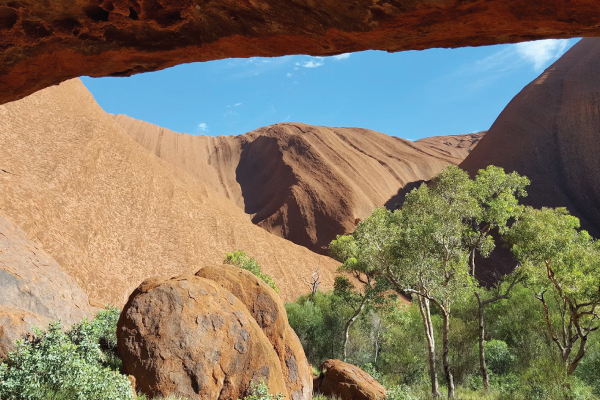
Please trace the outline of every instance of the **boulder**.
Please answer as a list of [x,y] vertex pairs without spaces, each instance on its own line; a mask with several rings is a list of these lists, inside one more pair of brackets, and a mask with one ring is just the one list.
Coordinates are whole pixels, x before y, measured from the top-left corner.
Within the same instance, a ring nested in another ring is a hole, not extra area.
[[14,350],[14,341],[31,332],[32,325],[45,328],[49,322],[60,320],[65,327],[78,322],[83,318],[92,316],[87,296],[74,279],[69,276],[54,259],[47,254],[39,245],[28,238],[24,232],[0,215],[0,358],[5,357],[8,352]]
[[0,360],[7,357],[8,353],[14,350],[14,345],[16,340],[21,339],[32,332],[32,327],[45,328],[51,320],[46,317],[12,306],[0,305]]
[[386,396],[386,389],[367,373],[356,366],[337,360],[330,360],[323,361],[320,367],[323,372],[321,377],[317,380],[318,384],[316,385],[315,390],[329,397],[337,397],[343,400],[383,400]]
[[174,394],[193,399],[236,399],[245,397],[251,381],[267,383],[271,393],[282,393],[288,396],[279,360],[271,344],[257,323],[241,301],[212,281],[194,276],[183,276],[171,279],[151,278],[143,282],[131,295],[120,317],[117,330],[118,346],[125,372],[135,377],[137,386],[141,391],[151,397]]
[[196,276],[212,280],[238,298],[245,306],[261,328],[273,347],[279,358],[287,389],[292,400],[310,400],[312,395],[312,370],[306,357],[300,341],[288,322],[286,310],[280,297],[272,288],[250,272],[231,265],[208,266],[199,271]]

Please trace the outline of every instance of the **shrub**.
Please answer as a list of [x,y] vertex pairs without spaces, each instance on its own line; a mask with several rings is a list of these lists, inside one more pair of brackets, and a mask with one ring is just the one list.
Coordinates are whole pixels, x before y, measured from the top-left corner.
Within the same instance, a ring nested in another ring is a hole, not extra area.
[[95,324],[84,320],[68,332],[63,332],[60,322],[51,323],[46,331],[35,330],[35,336],[17,342],[17,347],[0,366],[0,398],[7,400],[38,400],[49,399],[82,400],[93,399],[97,400],[134,399],[130,382],[127,377],[103,365],[105,361],[98,340],[102,323]]
[[262,381],[258,384],[252,380],[250,383],[250,395],[245,397],[244,396],[244,400],[281,400],[285,397],[283,393],[275,394],[270,394],[267,385]]
[[227,253],[224,262],[226,264],[233,265],[238,267],[249,271],[262,280],[272,288],[278,293],[280,292],[277,287],[273,278],[266,274],[262,273],[261,268],[258,263],[255,259],[246,255],[244,251],[239,250],[232,253]]
[[419,400],[413,393],[409,386],[403,385],[398,385],[392,387],[388,389],[386,400]]
[[515,355],[510,351],[506,342],[498,340],[485,341],[486,363],[491,371],[500,375],[508,373],[516,359]]

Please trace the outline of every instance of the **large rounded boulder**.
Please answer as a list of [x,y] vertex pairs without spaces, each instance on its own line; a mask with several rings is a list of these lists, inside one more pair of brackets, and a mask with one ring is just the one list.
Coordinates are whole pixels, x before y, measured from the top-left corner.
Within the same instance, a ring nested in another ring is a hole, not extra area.
[[231,265],[208,266],[200,270],[196,275],[213,281],[237,297],[246,307],[260,326],[273,347],[279,358],[288,391],[292,400],[311,400],[313,385],[312,376],[312,369],[308,362],[300,341],[288,322],[286,310],[280,297],[272,288],[250,272]]
[[117,330],[118,346],[125,372],[135,377],[139,389],[151,397],[175,394],[191,399],[237,399],[246,396],[251,381],[257,382],[264,381],[272,393],[282,393],[288,396],[278,357],[262,330],[241,301],[212,281],[194,276],[184,276],[171,279],[152,278],[143,282],[132,294],[121,315]]
[[326,396],[339,398],[342,400],[382,400],[386,398],[386,389],[380,384],[370,375],[356,366],[337,360],[330,360],[323,361],[320,367],[323,372],[321,376],[317,381],[315,385],[315,390]]

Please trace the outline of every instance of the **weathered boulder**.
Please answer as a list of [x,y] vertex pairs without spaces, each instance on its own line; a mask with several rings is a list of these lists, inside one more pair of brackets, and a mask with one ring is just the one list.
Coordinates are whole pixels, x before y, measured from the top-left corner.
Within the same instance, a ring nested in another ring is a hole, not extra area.
[[323,372],[322,376],[317,380],[318,384],[315,390],[327,396],[338,397],[344,400],[383,400],[386,396],[386,392],[385,388],[366,372],[355,366],[338,360],[330,360],[323,361],[320,367]]
[[51,320],[46,317],[12,306],[0,305],[0,360],[6,357],[14,348],[15,341],[23,338],[28,334],[32,332],[31,328],[35,326],[41,328],[45,328]]
[[427,0],[393,1],[354,0],[350,2],[299,0],[290,1],[272,0],[237,1],[225,0],[16,0],[0,2],[0,104],[17,99],[43,88],[77,76],[125,76],[164,68],[183,63],[232,57],[279,56],[291,54],[330,55],[370,49],[393,51],[439,47],[472,46],[561,37],[596,36],[600,35],[600,10],[596,0],[559,0],[536,2],[529,0]]
[[24,232],[0,215],[0,358],[4,357],[6,353],[14,349],[14,341],[31,332],[32,325],[45,328],[50,321],[59,320],[66,326],[79,322],[82,318],[91,316],[88,298],[75,280],[65,273],[61,266],[38,245],[27,237]]
[[119,351],[125,372],[135,377],[138,388],[149,396],[176,394],[192,399],[236,399],[244,397],[251,381],[266,381],[271,393],[283,393],[288,396],[278,357],[262,330],[241,301],[212,281],[194,276],[183,276],[170,279],[152,278],[145,281],[132,293],[120,317],[117,333]]
[[263,331],[278,355],[288,391],[292,400],[310,400],[312,395],[312,370],[309,364],[299,339],[294,331],[289,325],[284,305],[278,294],[269,286],[250,272],[231,265],[207,266],[195,274],[200,277],[212,280],[238,298],[246,307]]

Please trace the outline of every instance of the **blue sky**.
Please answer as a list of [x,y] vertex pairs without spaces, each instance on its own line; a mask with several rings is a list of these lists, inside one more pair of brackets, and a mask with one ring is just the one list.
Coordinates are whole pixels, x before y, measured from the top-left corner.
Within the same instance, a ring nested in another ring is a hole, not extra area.
[[231,59],[182,65],[165,70],[126,78],[81,78],[100,105],[109,113],[121,113],[180,132],[209,135],[236,135],[279,122],[301,122],[315,125],[361,127],[412,140],[430,136],[469,133],[488,129],[505,106],[518,92],[575,43],[577,39],[564,40],[548,40],[508,45],[453,49],[436,49],[395,53],[369,51],[332,57],[289,56],[276,58]]

